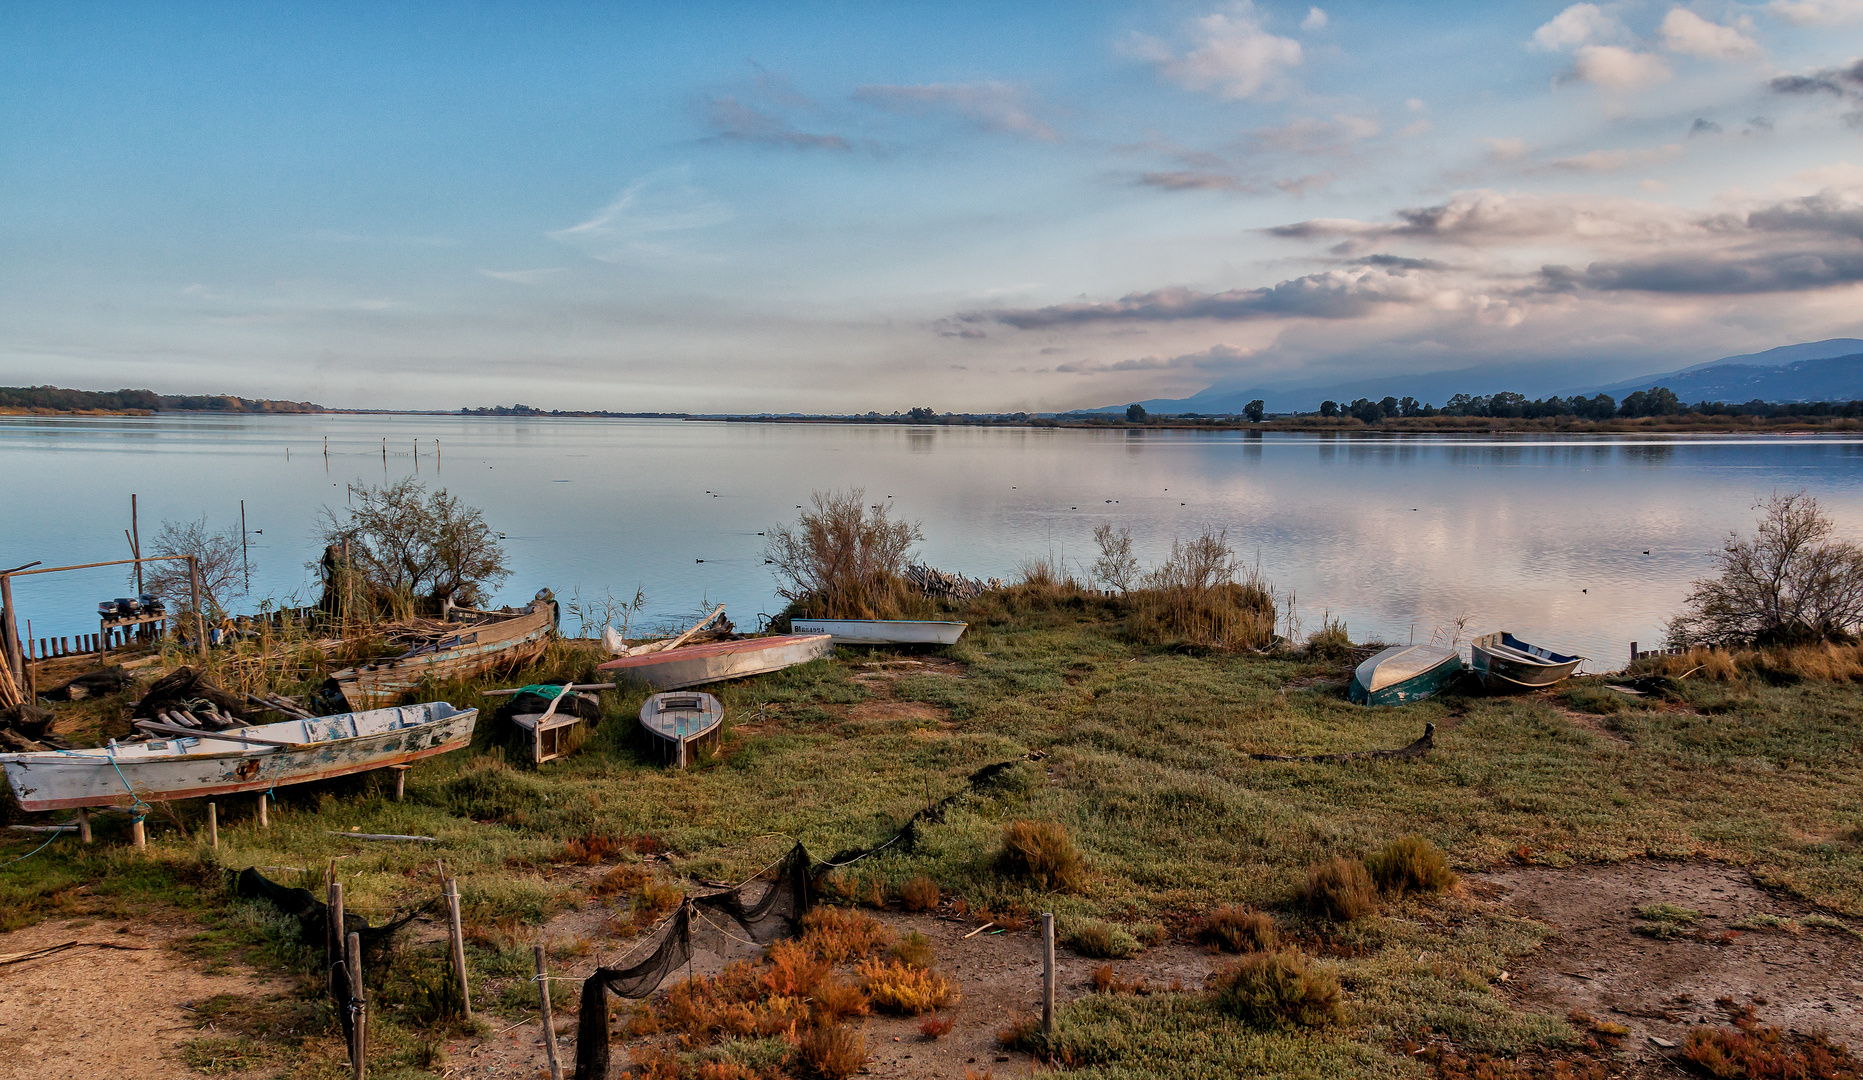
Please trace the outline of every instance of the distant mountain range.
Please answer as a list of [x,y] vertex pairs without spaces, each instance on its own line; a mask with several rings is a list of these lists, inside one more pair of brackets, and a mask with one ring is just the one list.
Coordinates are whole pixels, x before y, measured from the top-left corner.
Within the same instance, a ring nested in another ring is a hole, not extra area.
[[[1753,354],[1736,355],[1672,371],[1604,384],[1572,386],[1572,365],[1542,365],[1529,369],[1503,369],[1490,365],[1416,375],[1376,375],[1346,383],[1285,389],[1216,384],[1183,399],[1151,399],[1138,402],[1150,413],[1239,414],[1251,400],[1262,399],[1268,412],[1313,411],[1324,399],[1346,402],[1360,397],[1411,396],[1440,406],[1456,393],[1487,394],[1507,390],[1535,397],[1606,393],[1621,400],[1626,394],[1660,385],[1672,389],[1683,402],[1718,401],[1741,403],[1756,399],[1772,402],[1863,400],[1863,339],[1842,338],[1780,347]],[[1125,410],[1125,403],[1089,411],[1111,413]]]

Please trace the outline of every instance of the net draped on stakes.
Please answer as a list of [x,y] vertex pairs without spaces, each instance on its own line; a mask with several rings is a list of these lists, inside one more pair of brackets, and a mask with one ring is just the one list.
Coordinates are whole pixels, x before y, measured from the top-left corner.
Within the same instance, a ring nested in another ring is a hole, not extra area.
[[1013,760],[991,764],[972,773],[965,788],[914,814],[894,836],[869,848],[837,852],[829,861],[817,861],[799,841],[773,870],[774,881],[752,901],[747,900],[758,883],[757,879],[721,893],[690,898],[666,921],[658,947],[644,959],[626,968],[600,967],[583,982],[579,1005],[575,1055],[575,1080],[605,1080],[609,1066],[610,1046],[607,993],[634,1000],[650,996],[667,976],[690,959],[692,920],[702,910],[727,916],[756,944],[766,944],[797,933],[802,918],[815,903],[822,875],[891,847],[908,852],[916,845],[920,824],[940,822],[949,808],[966,795],[992,786],[1000,775],[1020,762]]

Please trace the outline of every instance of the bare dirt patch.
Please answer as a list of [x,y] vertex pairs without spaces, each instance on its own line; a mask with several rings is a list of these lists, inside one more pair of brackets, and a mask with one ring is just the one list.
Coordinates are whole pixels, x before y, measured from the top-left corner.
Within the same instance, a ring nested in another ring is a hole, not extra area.
[[201,1033],[187,1007],[218,994],[253,996],[276,994],[285,987],[244,974],[209,974],[167,945],[192,931],[180,922],[132,924],[78,919],[44,923],[0,936],[0,955],[10,956],[71,941],[112,944],[121,948],[77,947],[32,960],[0,966],[0,1080],[89,1080],[100,1077],[140,1080],[198,1077],[180,1056],[181,1047]]
[[1560,935],[1524,961],[1507,984],[1520,1006],[1563,1015],[1576,1008],[1632,1028],[1631,1052],[1649,1054],[1649,1036],[1678,1043],[1696,1026],[1726,1024],[1729,1011],[1717,999],[1730,999],[1733,1008],[1753,1007],[1758,1022],[1805,1034],[1820,1030],[1854,1047],[1863,1043],[1863,940],[1845,930],[1821,925],[1815,909],[1757,888],[1745,873],[1713,863],[1636,861],[1613,865],[1568,868],[1518,867],[1480,876],[1477,880],[1500,888],[1507,907],[1558,928]]
[[921,721],[939,723],[945,722],[947,714],[943,708],[919,702],[874,700],[857,704],[850,708],[847,719],[857,722],[892,721]]

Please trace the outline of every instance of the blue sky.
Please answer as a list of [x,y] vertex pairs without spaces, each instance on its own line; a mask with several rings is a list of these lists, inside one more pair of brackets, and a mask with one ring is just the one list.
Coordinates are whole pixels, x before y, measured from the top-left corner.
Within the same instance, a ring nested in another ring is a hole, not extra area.
[[148,5],[8,4],[0,21],[0,381],[303,398],[349,407],[452,407],[522,400],[543,407],[684,410],[1057,409],[1188,393],[1209,384],[1312,386],[1382,372],[1556,366],[1601,381],[1796,341],[1863,333],[1863,0],[1771,0],[1763,3],[1479,4],[1220,4]]

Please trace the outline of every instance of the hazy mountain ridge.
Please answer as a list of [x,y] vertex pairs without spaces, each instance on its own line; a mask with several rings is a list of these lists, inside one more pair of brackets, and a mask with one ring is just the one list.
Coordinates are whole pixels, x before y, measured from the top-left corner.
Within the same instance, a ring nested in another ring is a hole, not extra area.
[[[1618,398],[1659,385],[1669,387],[1683,402],[1714,401],[1741,403],[1758,398],[1770,402],[1863,399],[1863,338],[1836,338],[1726,357],[1670,371],[1613,382],[1573,386],[1571,365],[1549,364],[1505,369],[1490,365],[1414,375],[1382,375],[1327,385],[1276,389],[1215,384],[1187,398],[1138,401],[1150,413],[1240,414],[1249,402],[1260,398],[1269,412],[1313,411],[1326,399],[1343,402],[1362,397],[1411,396],[1440,405],[1456,393],[1485,394],[1512,390],[1531,397],[1609,394]],[[1123,412],[1122,404],[1086,411]]]

